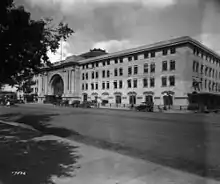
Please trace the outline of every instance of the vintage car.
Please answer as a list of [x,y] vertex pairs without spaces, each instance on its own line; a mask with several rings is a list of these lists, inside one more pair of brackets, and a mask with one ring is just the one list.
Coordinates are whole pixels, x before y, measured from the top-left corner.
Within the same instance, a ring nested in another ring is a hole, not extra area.
[[140,111],[153,112],[153,110],[154,104],[149,102],[142,102],[141,104],[135,107],[136,112],[137,111]]

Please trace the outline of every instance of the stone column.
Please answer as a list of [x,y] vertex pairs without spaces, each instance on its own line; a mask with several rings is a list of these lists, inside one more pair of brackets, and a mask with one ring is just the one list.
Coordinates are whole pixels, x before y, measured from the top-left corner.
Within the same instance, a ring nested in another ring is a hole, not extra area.
[[67,70],[64,70],[63,74],[63,78],[64,82],[63,80],[64,84],[64,91],[65,97],[68,92],[67,86],[68,84],[68,80],[67,76],[68,72]]

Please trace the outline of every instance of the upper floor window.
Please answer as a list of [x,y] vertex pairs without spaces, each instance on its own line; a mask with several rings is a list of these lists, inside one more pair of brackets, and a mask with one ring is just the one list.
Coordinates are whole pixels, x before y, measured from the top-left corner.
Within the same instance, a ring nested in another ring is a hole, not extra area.
[[133,87],[136,88],[137,88],[137,79],[133,79]]
[[165,76],[161,78],[162,86],[162,87],[166,87],[167,85],[167,76],[166,78]]
[[132,61],[132,56],[128,56],[128,61]]
[[175,60],[171,60],[170,63],[170,69],[171,71],[175,70],[176,66],[176,64]]
[[136,53],[134,56],[134,60],[138,60],[138,55]]
[[91,90],[94,90],[94,83],[91,83]]
[[107,82],[107,84],[106,88],[109,89],[110,87],[109,82]]
[[96,90],[98,90],[98,83],[96,83]]
[[86,68],[88,69],[89,68],[89,64],[86,64]]
[[102,64],[104,67],[106,65],[105,61],[103,61]]
[[162,71],[167,71],[167,61],[163,61],[162,64]]
[[107,77],[110,77],[110,72],[111,71],[107,70]]
[[82,69],[85,69],[85,65],[82,65]]
[[167,49],[163,49],[162,52],[163,55],[167,55]]
[[88,83],[86,83],[85,88],[87,91],[88,89]]
[[114,89],[117,89],[117,81],[115,81],[113,82],[114,86]]
[[105,83],[103,81],[102,85],[102,89],[105,89]]
[[129,80],[131,79],[127,80],[127,84],[128,88],[131,88],[131,80]]
[[169,80],[170,86],[175,86],[175,76],[169,76]]
[[96,61],[96,67],[100,66],[99,65],[98,61],[97,63]]
[[176,53],[176,48],[174,47],[173,46],[170,50],[171,55],[172,54]]
[[119,75],[122,76],[123,74],[123,68],[120,68],[119,71]]
[[151,63],[150,67],[150,71],[151,73],[155,73],[155,63]]
[[151,57],[155,57],[155,52],[151,52]]
[[98,78],[98,70],[96,73],[96,78]]
[[103,70],[102,73],[102,77],[105,78],[105,70]]
[[107,60],[107,65],[110,65],[110,60]]
[[114,69],[114,76],[118,76],[118,70],[116,69]]
[[115,64],[119,63],[118,62],[118,59],[114,59]]
[[92,79],[94,79],[94,72],[92,72]]
[[155,87],[155,78],[151,77],[153,78],[150,78],[150,87]]
[[88,73],[86,73],[86,80],[88,80]]
[[144,73],[148,73],[148,63],[145,63],[144,66]]
[[145,51],[144,56],[145,59],[149,57],[149,53],[147,51],[146,53]]
[[136,64],[134,67],[134,75],[138,74],[138,66]]
[[149,79],[145,78],[143,80],[143,87],[148,87],[148,80]]
[[95,66],[95,63],[92,63],[92,68],[96,67]]
[[204,67],[203,63],[200,68],[200,73],[203,74]]
[[119,82],[119,88],[121,89],[123,86],[123,81],[121,79]]
[[120,63],[123,63],[123,58],[120,58]]
[[82,84],[82,90],[84,90],[84,84]]
[[128,67],[128,75],[132,75],[132,67]]
[[86,79],[85,78],[84,72],[82,75],[82,80]]

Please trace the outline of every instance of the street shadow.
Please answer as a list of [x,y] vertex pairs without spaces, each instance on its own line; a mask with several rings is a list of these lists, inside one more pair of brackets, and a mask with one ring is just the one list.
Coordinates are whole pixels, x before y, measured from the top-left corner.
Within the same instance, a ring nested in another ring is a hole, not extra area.
[[40,184],[38,183],[56,184],[52,177],[74,177],[76,169],[80,168],[77,161],[80,157],[77,151],[77,147],[69,144],[65,142],[52,139],[48,139],[44,140],[41,136],[42,135],[40,132],[24,129],[18,126],[13,126],[5,124],[0,124],[0,179],[3,183],[8,184],[22,183],[23,184]]

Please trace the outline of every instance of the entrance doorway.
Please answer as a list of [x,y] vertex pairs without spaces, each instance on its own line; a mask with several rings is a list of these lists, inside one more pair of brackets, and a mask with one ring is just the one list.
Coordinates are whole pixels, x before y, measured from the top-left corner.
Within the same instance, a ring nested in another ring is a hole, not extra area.
[[136,104],[136,95],[130,95],[129,98],[129,104],[134,104],[132,105]]
[[86,102],[88,98],[88,95],[87,94],[83,94],[83,102]]
[[121,104],[121,97],[122,96],[119,95],[115,96],[116,104]]
[[165,95],[164,97],[163,95],[163,100],[164,106],[172,106],[173,104],[173,97],[170,95]]
[[145,96],[145,102],[148,103],[152,103],[153,101],[153,96],[152,95],[149,95]]

